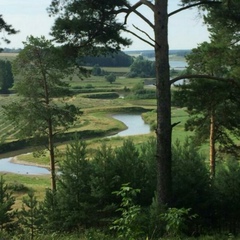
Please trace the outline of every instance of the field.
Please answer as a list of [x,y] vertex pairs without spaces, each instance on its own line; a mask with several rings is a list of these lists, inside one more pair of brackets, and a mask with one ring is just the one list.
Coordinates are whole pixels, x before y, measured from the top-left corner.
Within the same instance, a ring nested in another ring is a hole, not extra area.
[[16,57],[18,53],[0,53],[0,59],[3,60],[7,60],[11,61]]

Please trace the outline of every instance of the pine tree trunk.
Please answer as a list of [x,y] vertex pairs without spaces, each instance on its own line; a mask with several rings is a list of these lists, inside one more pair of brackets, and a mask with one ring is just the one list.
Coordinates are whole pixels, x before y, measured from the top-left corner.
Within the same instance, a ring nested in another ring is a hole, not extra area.
[[51,188],[54,193],[56,190],[56,177],[55,166],[55,162],[54,145],[53,137],[52,124],[51,119],[49,119],[48,126],[49,134],[48,138],[49,144],[50,162],[51,179]]
[[158,203],[161,204],[166,205],[171,203],[171,188],[172,184],[171,177],[171,98],[170,87],[169,64],[169,58],[168,35],[168,25],[167,0],[156,0],[155,3],[155,47],[156,73],[156,86],[157,108],[157,127],[156,131],[157,137],[157,152],[156,156],[157,162],[157,191]]
[[56,182],[55,163],[55,158],[54,147],[53,130],[52,119],[50,111],[50,104],[49,91],[46,74],[43,70],[43,79],[45,95],[45,102],[47,110],[48,110],[48,114],[50,114],[47,120],[48,130],[48,144],[50,159],[50,163],[51,181],[51,188],[54,193],[56,190]]
[[215,160],[216,156],[215,143],[215,119],[213,110],[211,111],[210,120],[210,156],[209,154],[210,158],[210,172],[212,177],[216,176],[215,175]]

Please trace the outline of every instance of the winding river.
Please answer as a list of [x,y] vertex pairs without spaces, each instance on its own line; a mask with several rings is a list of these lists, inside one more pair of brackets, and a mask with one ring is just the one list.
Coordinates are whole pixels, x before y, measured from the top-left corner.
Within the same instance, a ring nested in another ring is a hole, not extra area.
[[133,135],[146,134],[150,132],[150,128],[149,124],[144,123],[144,122],[140,114],[116,114],[112,116],[112,117],[122,122],[126,125],[127,129],[120,132],[115,135],[114,135],[110,137],[119,136],[129,136]]
[[[142,134],[146,134],[150,132],[150,126],[147,124],[145,124],[140,114],[116,114],[112,116],[112,117],[122,122],[126,125],[127,129],[122,131],[115,135],[114,135],[110,137],[119,136],[126,136]],[[42,167],[19,164],[11,162],[11,158],[4,158],[0,160],[0,172],[8,172],[18,174],[39,175],[50,174],[49,170],[46,168]]]
[[49,174],[50,172],[49,170],[43,167],[31,166],[32,165],[19,164],[12,162],[11,161],[12,158],[5,158],[0,160],[0,171],[3,172],[8,172],[17,174],[40,175]]

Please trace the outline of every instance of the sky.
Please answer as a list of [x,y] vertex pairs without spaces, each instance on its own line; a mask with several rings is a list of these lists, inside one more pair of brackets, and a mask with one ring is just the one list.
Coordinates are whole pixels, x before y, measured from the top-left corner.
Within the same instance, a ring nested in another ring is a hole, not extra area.
[[[50,39],[49,33],[54,22],[54,18],[50,18],[47,13],[46,9],[50,4],[52,0],[0,0],[0,14],[2,14],[4,19],[7,23],[12,25],[15,29],[21,32],[15,35],[6,36],[4,32],[0,32],[0,37],[5,36],[12,42],[10,44],[6,44],[0,40],[0,48],[23,48],[23,42],[26,41],[27,36],[31,35],[37,37],[44,36]],[[169,22],[169,49],[191,49],[197,47],[201,42],[209,40],[208,35],[209,35],[206,27],[203,23],[201,17],[196,9],[184,11],[170,17]],[[153,36],[152,31],[140,18],[135,15],[130,16],[127,26],[133,31],[147,39],[147,36],[136,30],[133,26],[133,24],[145,31],[149,36]],[[133,36],[125,33],[124,36],[132,39],[133,44],[129,47],[122,50],[147,50],[152,49],[152,47]],[[169,0],[168,11],[169,13],[179,8],[180,0]],[[153,14],[151,10],[146,7],[141,7],[140,10],[142,14],[150,20],[153,18]],[[138,0],[130,0],[131,3],[136,3]]]

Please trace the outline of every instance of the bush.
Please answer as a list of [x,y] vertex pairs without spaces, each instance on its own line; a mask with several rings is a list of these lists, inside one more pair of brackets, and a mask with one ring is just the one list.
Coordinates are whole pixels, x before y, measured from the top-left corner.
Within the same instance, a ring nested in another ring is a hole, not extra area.
[[120,196],[122,199],[120,206],[116,211],[120,212],[121,216],[115,220],[113,221],[113,225],[109,228],[112,230],[116,231],[117,235],[119,239],[127,239],[132,240],[137,239],[138,236],[142,234],[142,232],[139,225],[137,224],[137,220],[139,216],[140,212],[141,209],[139,205],[135,205],[133,201],[133,200],[140,191],[140,189],[134,189],[129,186],[129,184],[123,184],[119,191],[116,191],[112,193],[117,195],[115,196]]
[[239,218],[240,214],[240,167],[239,162],[234,159],[227,159],[229,160],[218,164],[216,170],[216,175],[214,180],[215,194],[216,192],[215,199],[216,223],[220,228],[221,230],[228,231],[232,233],[236,233],[240,230],[238,226],[239,226],[240,222]]
[[101,93],[97,94],[89,94],[82,97],[88,98],[97,99],[112,99],[119,98],[119,94],[117,93]]
[[[172,185],[173,183],[173,204],[172,206],[180,209],[183,208],[191,208],[193,213],[202,216],[196,220],[200,222],[198,223],[207,226],[213,213],[212,205],[213,203],[213,197],[211,184],[210,175],[205,163],[205,157],[198,153],[198,149],[189,139],[185,139],[187,140],[181,145],[178,140],[173,148]],[[193,229],[194,228],[194,224],[192,224]]]
[[16,215],[16,211],[13,211],[13,206],[15,203],[15,199],[13,196],[11,191],[9,191],[8,186],[5,182],[2,175],[0,177],[0,230],[3,231],[10,232],[13,230],[14,224],[14,220]]
[[15,192],[25,192],[29,191],[29,188],[23,184],[16,181],[13,182],[8,184],[8,189],[9,189]]
[[116,75],[115,75],[112,73],[109,74],[105,76],[106,81],[110,83],[111,84],[116,81]]
[[93,88],[95,87],[91,84],[87,84],[84,88],[89,89]]

